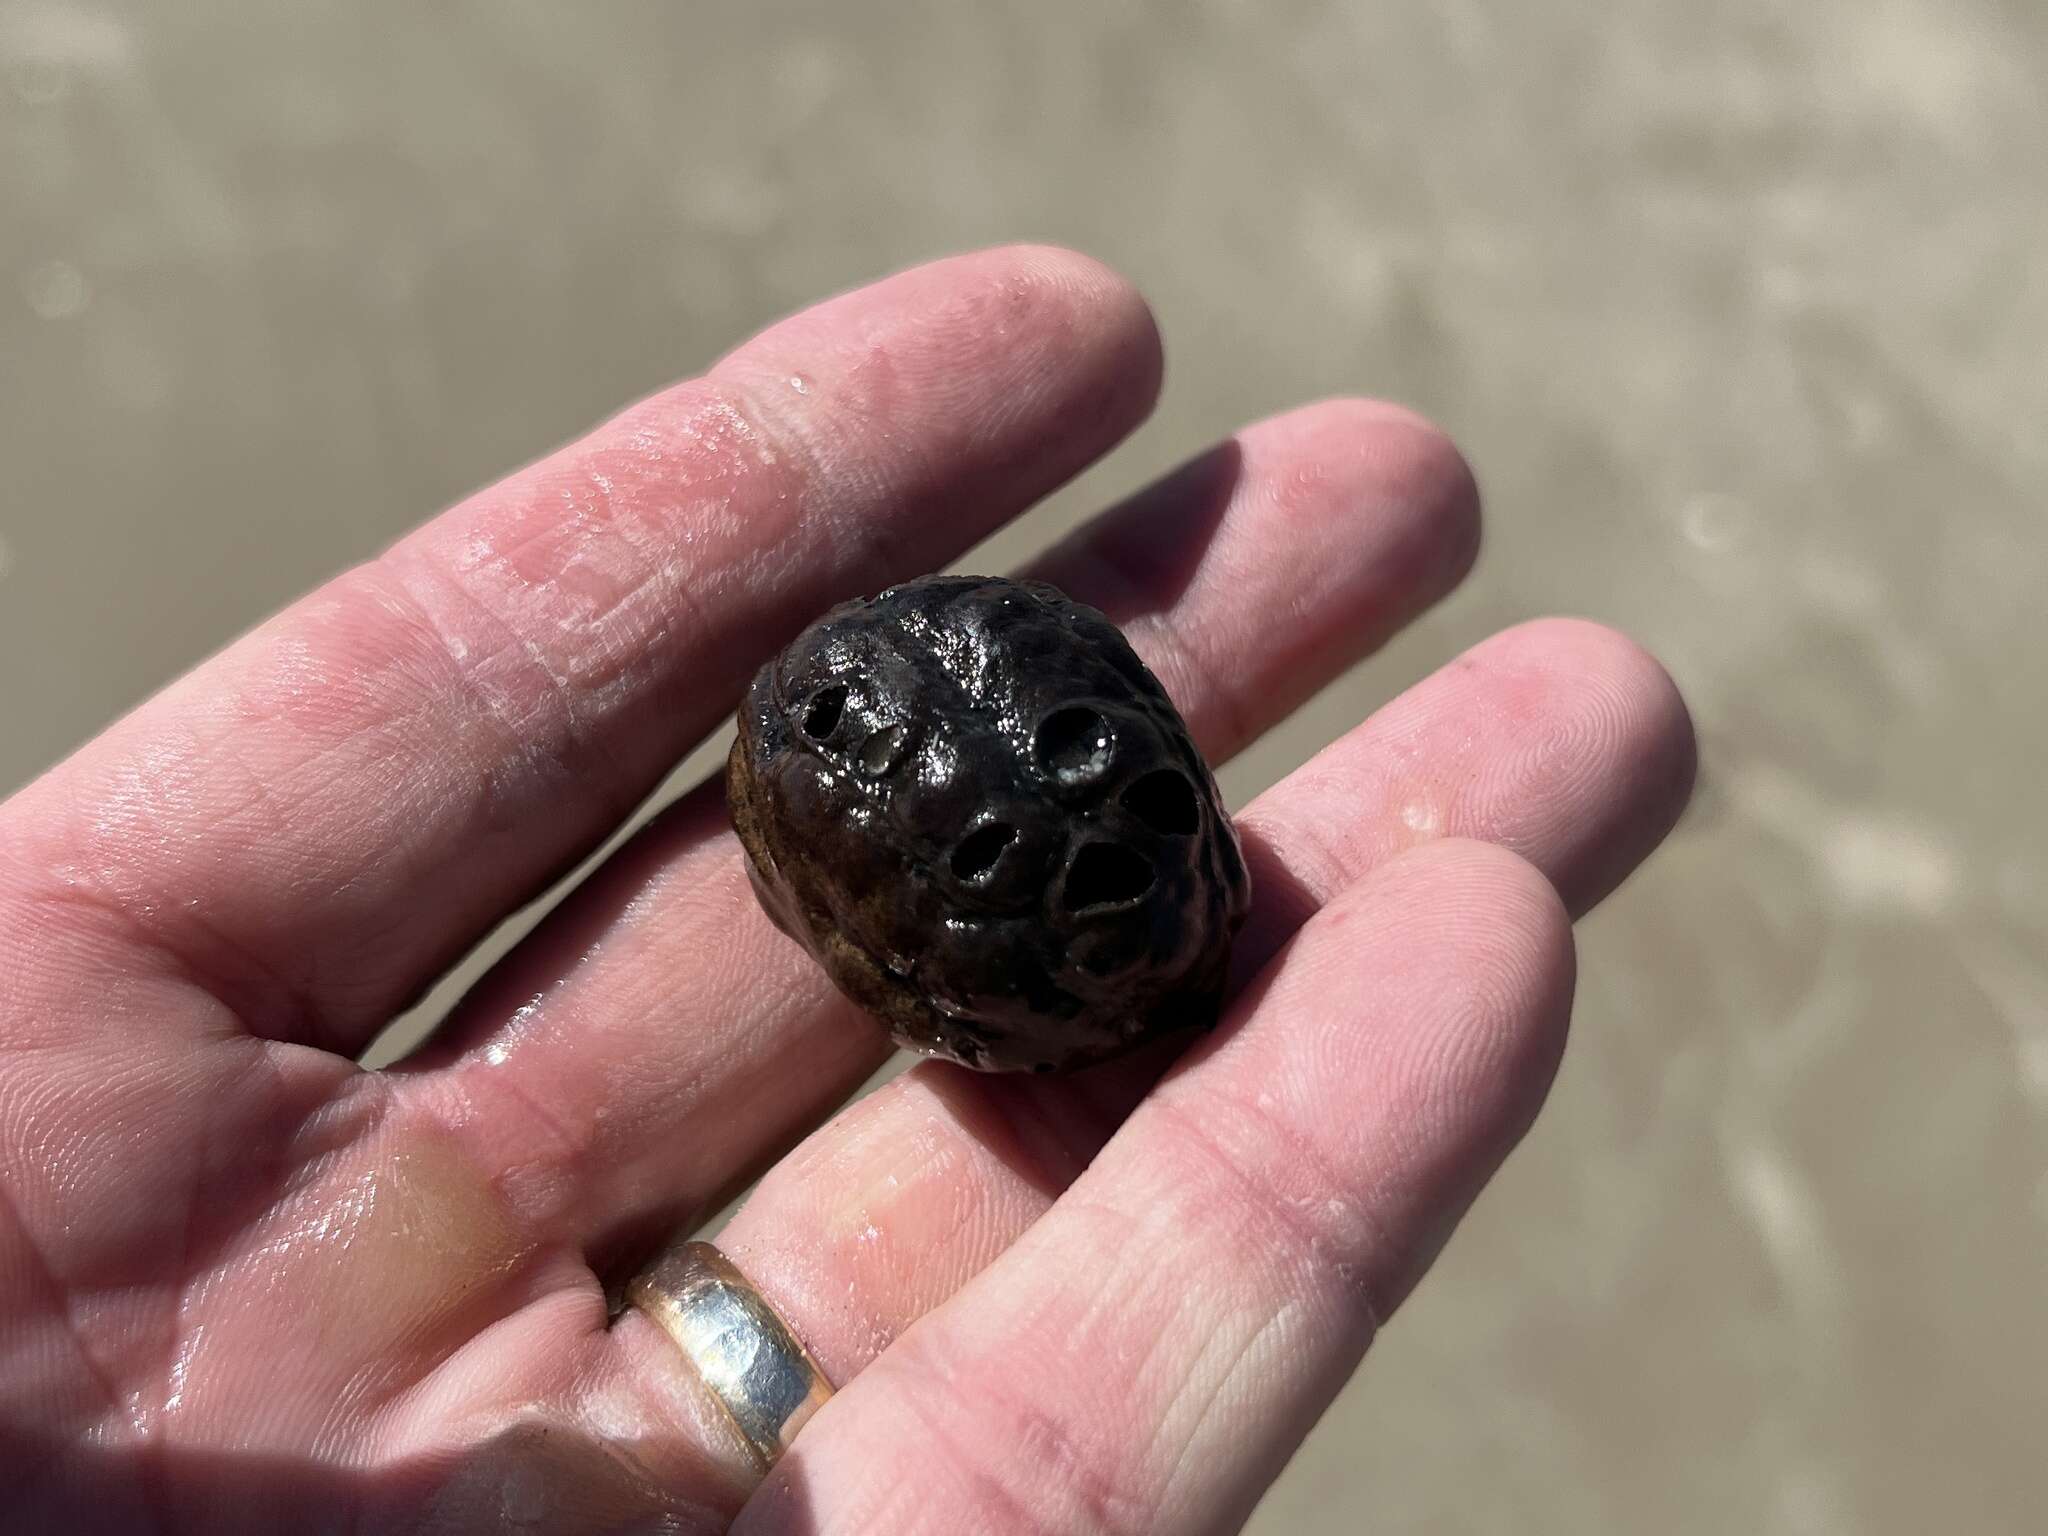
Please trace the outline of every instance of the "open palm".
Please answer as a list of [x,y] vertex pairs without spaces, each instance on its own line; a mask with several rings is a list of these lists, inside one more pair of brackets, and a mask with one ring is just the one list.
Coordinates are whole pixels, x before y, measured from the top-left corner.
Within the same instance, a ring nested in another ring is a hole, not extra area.
[[[1027,247],[944,261],[817,307],[444,516],[255,631],[0,808],[0,1516],[11,1530],[593,1530],[1210,1532],[1235,1529],[1532,1116],[1561,1051],[1573,977],[1569,923],[1648,853],[1682,807],[1693,765],[1685,712],[1657,664],[1598,626],[1549,620],[1495,636],[1333,744],[1240,816],[1256,892],[1225,1024],[1177,1062],[1131,1061],[1064,1079],[991,1078],[929,1063],[841,1110],[887,1045],[758,910],[713,784],[642,829],[489,976],[418,1056],[382,1073],[354,1064],[367,1041],[485,931],[601,840],[731,708],[758,663],[829,603],[942,565],[1107,450],[1147,412],[1161,369],[1152,321],[1126,284],[1080,256]],[[1338,400],[1263,421],[1086,527],[1032,569],[1122,623],[1213,761],[1229,757],[1457,582],[1477,549],[1477,493],[1445,438],[1398,408]],[[634,1310],[613,1318],[606,1287],[805,1133],[719,1240],[841,1387],[765,1481],[675,1346]]]

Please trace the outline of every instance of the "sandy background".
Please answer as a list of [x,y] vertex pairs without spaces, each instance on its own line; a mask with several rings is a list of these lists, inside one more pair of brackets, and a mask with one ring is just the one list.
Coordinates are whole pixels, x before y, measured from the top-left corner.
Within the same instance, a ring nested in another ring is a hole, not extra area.
[[1164,407],[1138,440],[975,563],[992,566],[1246,419],[1324,392],[1372,391],[1413,402],[1460,436],[1489,491],[1489,550],[1467,591],[1225,776],[1236,802],[1456,649],[1508,620],[1567,609],[1628,626],[1674,668],[1699,718],[1706,761],[1700,802],[1670,848],[1584,928],[1578,1032],[1544,1121],[1259,1514],[1258,1532],[1993,1532],[2043,1529],[2048,1382],[2048,812],[2043,812],[2048,578],[2048,11],[2032,0],[1805,0],[1118,4],[354,5],[305,21],[256,0],[127,6],[0,0],[0,790],[13,787],[246,624],[439,507],[808,299],[932,254],[1016,236],[1069,242],[1122,266],[1155,302],[1171,353]]

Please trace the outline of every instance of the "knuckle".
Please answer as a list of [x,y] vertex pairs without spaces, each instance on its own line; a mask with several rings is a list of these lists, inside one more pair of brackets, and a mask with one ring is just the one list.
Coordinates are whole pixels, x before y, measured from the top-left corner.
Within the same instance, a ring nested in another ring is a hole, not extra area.
[[1313,1138],[1252,1097],[1209,1089],[1192,1105],[1167,1110],[1206,1190],[1203,1199],[1236,1216],[1235,1228],[1257,1251],[1263,1263],[1298,1289],[1331,1295],[1356,1324],[1375,1332],[1387,1316],[1376,1277],[1391,1241],[1352,1179]]

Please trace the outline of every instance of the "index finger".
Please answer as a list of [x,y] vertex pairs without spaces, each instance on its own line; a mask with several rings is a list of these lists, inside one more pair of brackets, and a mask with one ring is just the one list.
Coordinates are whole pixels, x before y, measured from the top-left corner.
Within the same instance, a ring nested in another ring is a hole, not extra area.
[[260,1033],[350,1052],[472,942],[610,830],[727,711],[760,658],[834,599],[941,565],[1104,452],[1148,411],[1160,374],[1156,334],[1141,299],[1107,268],[1068,252],[1019,246],[934,263],[824,304],[766,332],[700,378],[634,406],[587,437],[446,513],[379,558],[330,583],[158,697],[16,799],[9,830],[28,867],[136,937],[135,952],[194,979]]

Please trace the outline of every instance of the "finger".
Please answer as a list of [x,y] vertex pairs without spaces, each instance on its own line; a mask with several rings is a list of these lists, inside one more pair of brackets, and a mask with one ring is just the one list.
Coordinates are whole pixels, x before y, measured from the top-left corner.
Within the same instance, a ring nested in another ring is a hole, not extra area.
[[[1662,841],[1689,799],[1696,768],[1696,743],[1686,706],[1663,666],[1626,636],[1582,619],[1544,619],[1496,634],[1374,715],[1357,750],[1326,750],[1297,775],[1289,795],[1251,808],[1245,826],[1262,843],[1288,851],[1278,894],[1334,890],[1349,875],[1420,842],[1449,836],[1481,838],[1517,852],[1547,874],[1576,918],[1612,891]],[[1255,914],[1270,930],[1292,931],[1276,908]],[[1371,817],[1344,814],[1360,804],[1377,808]],[[1308,910],[1297,903],[1295,925]]]
[[1024,574],[1078,594],[1116,620],[1173,697],[1204,714],[1197,740],[1212,761],[1230,758],[1361,656],[1368,655],[1456,586],[1475,561],[1480,537],[1479,492],[1468,465],[1442,430],[1402,407],[1379,401],[1337,400],[1314,404],[1262,422],[1151,486],[1113,512],[1080,529]]
[[942,564],[1105,451],[1149,409],[1160,371],[1155,330],[1134,291],[1098,264],[1062,251],[1016,247],[935,263],[830,302],[766,332],[700,378],[633,407],[586,438],[450,511],[369,564],[340,577],[157,698],[24,794],[11,809],[10,837],[32,843],[49,883],[118,911],[144,948],[232,1004],[257,1032],[352,1051],[492,923],[612,828],[689,746],[725,715],[759,659],[831,600]]
[[[1253,803],[1239,819],[1254,872],[1254,911],[1235,953],[1241,975],[1259,969],[1310,915],[1410,846],[1444,837],[1481,839],[1520,851],[1581,911],[1651,851],[1681,812],[1691,780],[1694,742],[1683,706],[1663,669],[1624,636],[1578,621],[1541,621],[1497,635],[1404,694]],[[888,1342],[981,1271],[1037,1220],[1090,1161],[1151,1084],[1159,1063],[1139,1060],[1057,1080],[990,1077],[923,1065],[844,1111],[770,1172],[718,1239],[793,1322],[836,1380],[850,1379]]]
[[1234,1532],[1536,1112],[1562,1048],[1573,980],[1569,919],[1541,873],[1490,845],[1451,842],[1400,858],[1315,916],[1242,1000],[1224,1029],[1162,1083],[1056,1205],[989,1270],[907,1334],[820,1411],[733,1528],[746,1533],[1032,1531]]
[[[642,833],[554,916],[472,1001],[468,1024],[424,1059],[430,1066],[467,1051],[426,1087],[483,1145],[480,1156],[532,1202],[536,1220],[567,1223],[578,1240],[600,1243],[681,1223],[845,1096],[883,1057],[884,1039],[759,912],[715,785]],[[1166,673],[1197,742],[1222,756],[1277,720],[1292,702],[1450,588],[1470,562],[1477,540],[1477,500],[1469,472],[1439,432],[1393,407],[1332,401],[1265,422],[1102,519],[1035,569],[1125,623],[1141,655]]]

